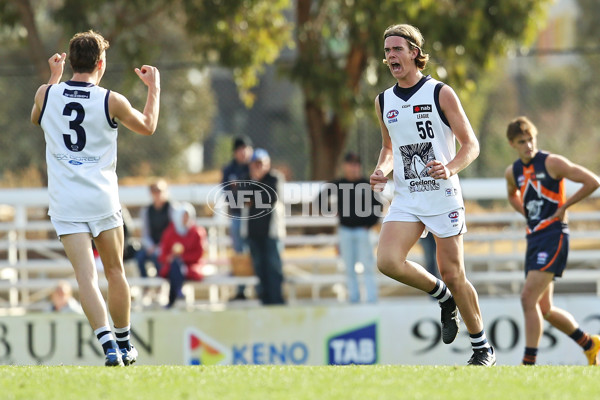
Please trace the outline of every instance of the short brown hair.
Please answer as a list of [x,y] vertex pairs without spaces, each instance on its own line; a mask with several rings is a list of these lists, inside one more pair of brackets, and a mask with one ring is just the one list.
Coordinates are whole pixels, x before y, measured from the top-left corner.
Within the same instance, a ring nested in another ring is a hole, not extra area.
[[425,68],[429,58],[429,54],[423,53],[422,48],[424,44],[424,39],[418,28],[408,24],[397,24],[387,27],[383,34],[384,41],[387,37],[394,36],[398,36],[404,38],[409,44],[411,50],[418,49],[418,54],[414,61],[416,65],[421,71]]
[[103,52],[109,48],[109,42],[100,34],[91,30],[90,31],[77,33],[70,41],[69,46],[69,61],[74,72],[79,73],[90,73],[94,71]]
[[524,134],[529,134],[533,137],[537,137],[537,128],[527,117],[523,116],[519,116],[510,122],[507,129],[506,135],[508,140],[512,142],[517,136]]

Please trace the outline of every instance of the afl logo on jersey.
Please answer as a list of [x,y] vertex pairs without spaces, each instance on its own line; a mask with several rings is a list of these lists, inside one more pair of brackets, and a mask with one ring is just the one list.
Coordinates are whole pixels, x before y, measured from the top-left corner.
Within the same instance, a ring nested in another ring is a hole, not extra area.
[[430,112],[432,111],[432,107],[430,104],[426,104],[424,105],[417,105],[413,106],[413,113],[425,113]]
[[448,216],[449,218],[454,219],[459,217],[459,213],[458,211],[454,211],[448,214]]
[[451,223],[457,223],[460,215],[458,211],[454,211],[448,214],[449,219],[450,217]]
[[386,116],[388,119],[388,123],[398,122],[396,117],[399,115],[399,111],[394,109],[387,112]]

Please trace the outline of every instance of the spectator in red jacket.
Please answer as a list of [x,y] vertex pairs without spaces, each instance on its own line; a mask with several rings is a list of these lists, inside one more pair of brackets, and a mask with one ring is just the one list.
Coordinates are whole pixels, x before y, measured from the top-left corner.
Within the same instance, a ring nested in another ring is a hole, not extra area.
[[203,263],[202,258],[206,244],[206,230],[202,227],[196,225],[195,221],[196,215],[194,207],[188,203],[182,203],[177,206],[172,215],[172,221],[164,232],[160,242],[161,250],[160,261],[162,265],[158,275],[170,281],[169,302],[166,308],[171,308],[177,299],[183,296],[181,290],[185,280],[201,280]]

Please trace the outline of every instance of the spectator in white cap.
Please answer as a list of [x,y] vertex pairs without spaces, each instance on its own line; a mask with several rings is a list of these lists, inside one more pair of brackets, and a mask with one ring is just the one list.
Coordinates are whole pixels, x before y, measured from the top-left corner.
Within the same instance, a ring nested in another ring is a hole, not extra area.
[[250,185],[250,189],[253,193],[252,199],[243,216],[244,223],[242,229],[244,236],[249,247],[255,272],[260,281],[259,296],[262,303],[266,305],[280,304],[284,303],[282,291],[283,276],[281,256],[282,244],[281,240],[285,235],[283,192],[284,177],[278,171],[271,169],[271,160],[267,151],[261,148],[256,148],[252,156],[249,167],[250,179],[254,182]]

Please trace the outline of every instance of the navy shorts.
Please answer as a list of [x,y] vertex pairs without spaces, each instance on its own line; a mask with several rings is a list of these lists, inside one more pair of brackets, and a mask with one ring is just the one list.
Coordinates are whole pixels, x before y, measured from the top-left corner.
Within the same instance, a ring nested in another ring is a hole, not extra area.
[[561,277],[566,266],[569,248],[569,234],[564,232],[555,230],[555,231],[536,234],[527,238],[527,248],[525,264],[525,273],[534,270],[549,272],[553,273],[557,277]]

